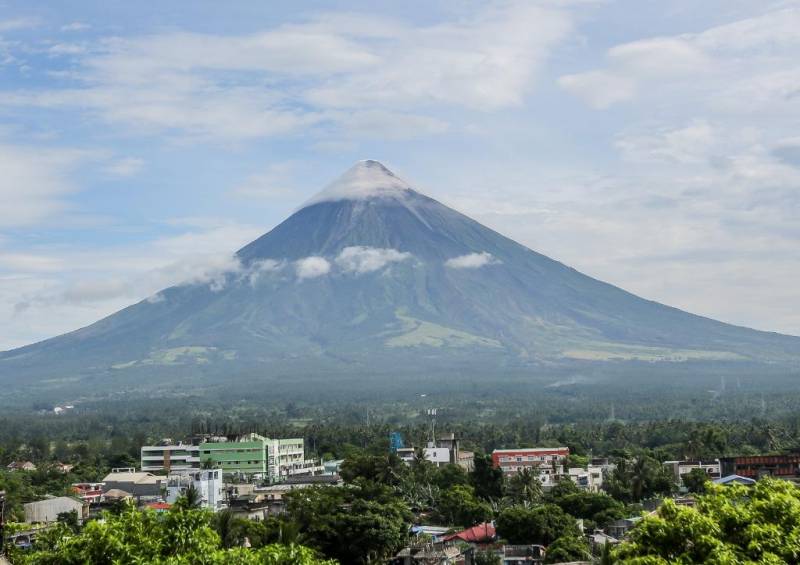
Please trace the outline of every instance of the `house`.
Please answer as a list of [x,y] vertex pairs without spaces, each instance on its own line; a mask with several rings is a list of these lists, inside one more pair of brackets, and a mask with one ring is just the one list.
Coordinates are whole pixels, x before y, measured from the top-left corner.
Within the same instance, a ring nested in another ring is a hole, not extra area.
[[606,545],[616,545],[620,543],[618,539],[605,533],[601,530],[595,530],[594,533],[588,536],[591,549],[593,555],[600,555],[604,549]]
[[10,471],[34,471],[37,469],[36,465],[29,461],[15,461],[7,465],[7,469]]
[[147,497],[160,497],[162,494],[162,490],[166,485],[166,477],[154,475],[148,472],[137,472],[132,468],[116,468],[103,479],[104,487],[104,492],[107,496],[109,490],[121,490],[136,498]]
[[738,484],[746,486],[751,486],[755,484],[756,480],[748,477],[744,477],[734,474],[723,477],[714,480],[713,483],[720,485],[729,486],[733,485]]
[[338,460],[333,460],[327,461],[323,463],[324,475],[338,475],[341,466],[344,461],[342,458]]
[[474,565],[475,548],[467,545],[460,545],[455,542],[427,542],[408,546],[396,554],[393,558],[389,559],[388,563],[392,565],[426,565],[430,564],[443,565]]
[[497,538],[495,527],[491,522],[486,522],[452,534],[446,535],[441,539],[444,541],[459,541],[476,544],[486,544],[493,543]]
[[71,488],[72,492],[79,498],[90,505],[102,502],[104,483],[95,483],[85,482],[83,483],[72,483]]
[[126,491],[119,489],[114,488],[106,491],[103,495],[103,501],[108,502],[114,502],[131,499],[133,498],[132,494]]
[[418,536],[422,535],[430,537],[432,541],[440,541],[452,531],[451,527],[424,525],[415,525],[410,528],[411,535]]
[[83,501],[70,497],[64,496],[59,497],[53,497],[38,501],[24,504],[25,520],[29,523],[52,523],[57,521],[59,514],[68,513],[74,511],[77,513],[79,521],[81,521],[88,516],[88,504]]
[[580,489],[590,492],[600,492],[603,484],[603,471],[601,467],[597,466],[589,466],[586,468],[568,468],[567,475],[571,481],[575,483]]
[[504,545],[498,552],[503,565],[513,565],[529,563],[543,563],[545,555],[545,547],[541,545]]
[[75,466],[72,464],[67,464],[59,462],[55,465],[56,470],[60,472],[61,473],[66,474],[72,471],[72,470]]
[[604,530],[607,535],[618,540],[623,539],[631,529],[633,529],[642,519],[641,515],[634,517],[616,520],[608,524]]
[[708,475],[709,479],[716,479],[720,477],[720,459],[712,461],[688,460],[663,461],[663,465],[673,473],[674,481],[678,486],[683,486],[683,476],[688,474],[695,469],[701,469]]
[[146,505],[146,508],[153,510],[159,513],[166,512],[170,510],[172,506],[171,504],[163,502],[154,502]]
[[268,516],[283,513],[284,507],[281,498],[268,497],[264,495],[252,495],[240,495],[229,499],[228,504],[228,508],[234,517],[257,521],[265,520]]

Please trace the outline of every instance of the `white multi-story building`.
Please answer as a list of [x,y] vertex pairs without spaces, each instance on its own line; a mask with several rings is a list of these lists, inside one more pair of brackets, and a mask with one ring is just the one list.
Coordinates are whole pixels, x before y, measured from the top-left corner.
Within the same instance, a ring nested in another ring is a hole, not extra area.
[[[422,449],[424,458],[438,467],[444,466],[451,463],[451,450],[444,447],[436,447],[430,442],[428,446]],[[396,452],[399,458],[409,465],[416,456],[416,450],[412,447],[406,448],[399,448]]]
[[174,472],[169,475],[167,481],[167,502],[171,504],[175,503],[179,497],[184,495],[191,484],[200,495],[201,507],[216,511],[220,510],[225,505],[222,470],[218,469],[206,469],[184,472]]
[[169,441],[165,441],[162,445],[152,446],[143,446],[141,449],[141,470],[144,472],[169,471],[187,471],[200,468],[200,449],[198,445],[185,444],[181,443],[174,444]]
[[159,471],[176,472],[196,471],[204,467],[221,468],[225,473],[247,475],[255,478],[274,482],[298,475],[310,475],[322,473],[323,467],[312,460],[305,460],[304,438],[273,439],[254,434],[249,434],[233,440],[224,437],[206,438],[197,444],[174,443],[169,440],[164,440],[161,445],[141,447],[141,466],[143,471],[155,472]]
[[667,467],[673,474],[675,482],[678,486],[683,486],[683,476],[689,473],[694,469],[702,469],[712,480],[720,478],[721,472],[720,461],[718,459],[711,461],[664,461],[663,465]]
[[567,472],[569,479],[573,481],[580,489],[592,492],[599,492],[603,484],[603,469],[599,466],[589,466],[586,468],[569,468]]

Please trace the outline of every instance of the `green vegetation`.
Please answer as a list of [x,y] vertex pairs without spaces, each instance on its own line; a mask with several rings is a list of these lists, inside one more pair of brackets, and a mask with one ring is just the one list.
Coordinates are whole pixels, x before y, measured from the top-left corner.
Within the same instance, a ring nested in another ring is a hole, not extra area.
[[[439,408],[438,429],[457,434],[463,448],[477,452],[472,473],[453,465],[437,468],[419,455],[409,466],[387,452],[389,432],[400,431],[408,444],[424,445],[431,428],[424,410],[434,402],[421,399],[417,405],[393,403],[311,405],[300,402],[259,406],[248,403],[212,407],[189,398],[179,406],[164,402],[87,404],[61,416],[18,409],[0,417],[0,490],[7,490],[7,516],[13,521],[23,519],[22,504],[49,495],[70,494],[70,483],[101,480],[111,467],[137,466],[140,446],[166,437],[181,438],[192,433],[231,435],[252,431],[275,437],[303,435],[310,456],[346,460],[340,471],[346,486],[309,488],[288,494],[288,514],[257,523],[236,519],[227,511],[212,516],[194,508],[191,492],[177,510],[161,515],[122,508],[111,517],[79,527],[72,516],[63,516],[51,533],[41,537],[34,551],[19,557],[26,563],[82,563],[101,552],[112,557],[139,545],[134,556],[141,563],[314,563],[323,558],[355,564],[380,563],[408,543],[411,523],[444,525],[459,529],[495,519],[499,536],[512,543],[548,545],[547,561],[585,559],[587,548],[574,523],[580,518],[588,531],[620,518],[640,515],[645,501],[674,494],[673,477],[660,462],[664,460],[800,450],[800,416],[777,411],[769,417],[729,418],[710,423],[701,419],[658,419],[660,409],[653,408],[652,419],[606,420],[608,404],[588,401],[579,406],[586,419],[574,418],[579,400],[567,394],[551,393],[546,406],[534,409],[515,400],[454,400]],[[603,558],[607,563],[691,563],[799,562],[800,550],[795,553],[797,488],[763,481],[753,490],[713,488],[703,473],[693,472],[682,478],[689,491],[703,495],[695,509],[665,504],[656,516],[643,520],[630,541]],[[588,493],[566,480],[545,492],[534,474],[523,472],[507,480],[486,454],[496,448],[563,445],[571,449],[570,465],[584,466],[592,455],[608,455],[617,468],[606,476],[604,493]],[[20,460],[34,461],[37,471],[6,471],[6,464]],[[750,406],[747,396],[726,399],[733,415]],[[195,561],[197,547],[209,552],[206,561]],[[179,544],[164,528],[168,525],[183,536]],[[704,411],[711,405],[698,401],[691,411]],[[76,465],[63,474],[55,462]],[[489,554],[480,559],[493,563]]]
[[798,525],[800,521],[800,489],[790,482],[763,478],[753,487],[732,486],[728,487],[711,486],[709,493],[699,497],[695,507],[678,506],[671,501],[666,501],[655,515],[646,518],[633,530],[630,541],[621,545],[614,553],[619,562],[624,565],[654,565],[704,563],[711,564],[751,564],[759,563],[780,564],[797,563],[800,556],[800,542],[798,538]]
[[169,512],[161,515],[149,510],[141,511],[128,504],[118,514],[106,513],[102,520],[92,520],[78,532],[62,523],[38,535],[32,552],[11,548],[12,563],[23,565],[77,565],[81,564],[106,565],[125,563],[184,565],[333,565],[333,561],[322,559],[312,549],[294,544],[273,544],[251,548],[227,548],[215,527],[214,516],[210,512],[191,508],[184,502],[175,505]]

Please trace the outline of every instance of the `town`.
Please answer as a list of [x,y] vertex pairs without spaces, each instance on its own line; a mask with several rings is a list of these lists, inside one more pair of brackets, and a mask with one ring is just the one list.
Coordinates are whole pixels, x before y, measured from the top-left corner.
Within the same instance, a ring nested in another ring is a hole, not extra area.
[[[168,438],[140,448],[139,466],[112,469],[98,481],[69,483],[68,494],[54,492],[11,509],[6,491],[0,492],[0,516],[4,527],[4,542],[15,552],[25,552],[55,526],[72,522],[76,527],[126,506],[146,512],[163,513],[188,500],[191,507],[224,516],[227,520],[265,525],[302,510],[303,492],[317,494],[329,489],[361,489],[361,481],[385,482],[397,498],[406,501],[411,512],[405,517],[403,543],[380,556],[388,564],[558,563],[562,555],[571,562],[600,562],[611,548],[625,542],[633,528],[645,517],[654,515],[665,502],[689,508],[710,486],[748,488],[765,478],[800,483],[800,454],[752,455],[704,460],[665,460],[647,476],[624,471],[621,467],[643,463],[607,456],[577,456],[566,446],[501,448],[485,454],[462,448],[462,440],[453,433],[435,435],[433,430],[424,445],[407,445],[399,431],[389,434],[386,454],[320,461],[308,457],[304,438],[270,438],[252,432],[235,436],[196,435],[177,441]],[[16,460],[6,464],[5,479],[45,472],[70,476],[75,464]],[[525,513],[549,508],[553,515],[539,518],[558,524],[556,533],[527,524]],[[249,547],[256,542],[243,526],[237,543]],[[627,494],[621,494],[619,482],[632,477]],[[437,489],[424,495],[420,498],[423,489]]]

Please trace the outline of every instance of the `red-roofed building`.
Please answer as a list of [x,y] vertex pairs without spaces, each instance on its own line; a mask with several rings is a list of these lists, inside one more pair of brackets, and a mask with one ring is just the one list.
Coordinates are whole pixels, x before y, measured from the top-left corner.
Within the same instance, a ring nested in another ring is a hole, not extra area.
[[508,449],[499,449],[492,452],[493,465],[503,471],[507,475],[513,475],[525,468],[535,470],[540,474],[545,473],[549,470],[554,470],[556,475],[561,474],[563,464],[569,455],[569,448],[565,447],[555,448],[530,448]]
[[103,491],[104,483],[100,482],[101,483],[73,483],[71,489],[80,498],[89,504],[96,504],[102,501],[103,497]]
[[154,510],[158,512],[163,512],[167,511],[171,509],[172,505],[164,502],[153,502],[155,503],[150,503],[145,506],[148,508]]
[[459,532],[445,536],[442,541],[447,541],[460,540],[468,543],[483,544],[493,543],[496,539],[496,532],[495,527],[491,522],[486,522]]

